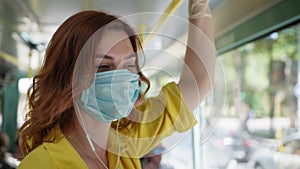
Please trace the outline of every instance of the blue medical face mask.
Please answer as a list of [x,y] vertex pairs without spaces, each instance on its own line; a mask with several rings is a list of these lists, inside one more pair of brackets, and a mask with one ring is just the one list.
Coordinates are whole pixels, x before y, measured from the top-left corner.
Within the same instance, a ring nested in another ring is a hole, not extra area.
[[81,100],[78,105],[89,115],[97,120],[105,123],[109,123],[116,120],[126,117],[130,114],[138,97],[139,89],[139,75],[133,73],[126,69],[122,69],[120,70],[116,70],[101,72],[95,74],[94,81],[91,86],[82,92]]

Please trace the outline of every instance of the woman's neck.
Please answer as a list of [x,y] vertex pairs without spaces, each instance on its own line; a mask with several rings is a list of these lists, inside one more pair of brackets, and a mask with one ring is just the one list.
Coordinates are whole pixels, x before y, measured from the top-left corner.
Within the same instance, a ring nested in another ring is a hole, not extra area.
[[[107,167],[108,165],[106,153],[108,141],[108,137],[110,126],[110,124],[106,124],[93,119],[89,117],[86,113],[82,112],[82,119],[78,118],[77,119],[78,115],[74,117],[72,121],[73,123],[65,127],[66,128],[62,131],[68,140],[88,166],[88,168],[103,168],[107,168],[98,161],[102,161]],[[88,137],[91,137],[89,142]],[[93,150],[94,147],[95,153]]]

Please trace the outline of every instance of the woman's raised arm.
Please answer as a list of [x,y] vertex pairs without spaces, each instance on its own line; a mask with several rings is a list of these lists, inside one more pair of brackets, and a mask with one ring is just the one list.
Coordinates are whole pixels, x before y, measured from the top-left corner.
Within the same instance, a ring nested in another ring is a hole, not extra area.
[[209,7],[209,0],[189,0],[189,29],[187,47],[185,55],[184,64],[179,82],[179,86],[186,101],[186,102],[191,110],[196,109],[213,87],[214,72],[216,56],[215,57],[214,39],[212,21],[211,13]]

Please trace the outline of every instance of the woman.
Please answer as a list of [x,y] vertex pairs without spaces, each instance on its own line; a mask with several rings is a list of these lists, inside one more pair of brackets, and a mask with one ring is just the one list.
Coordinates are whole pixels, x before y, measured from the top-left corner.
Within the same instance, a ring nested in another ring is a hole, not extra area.
[[[77,168],[83,169],[88,168],[92,169],[117,168],[141,168],[139,158],[150,152],[163,139],[176,131],[183,132],[193,127],[196,122],[191,111],[197,107],[212,87],[210,81],[214,66],[215,57],[213,52],[204,52],[197,46],[208,38],[213,42],[210,14],[208,7],[208,1],[189,1],[190,21],[194,26],[190,26],[188,43],[189,47],[186,52],[185,63],[179,83],[172,82],[164,86],[158,96],[144,99],[145,94],[150,86],[149,82],[140,70],[138,53],[142,52],[139,38],[128,25],[114,16],[98,11],[85,11],[77,13],[66,20],[58,29],[53,36],[47,49],[43,66],[34,78],[32,86],[28,93],[30,111],[27,120],[19,130],[20,146],[25,156],[20,165],[19,169],[34,168]],[[201,29],[207,36],[203,36],[196,28]],[[142,86],[146,86],[146,90],[141,90]],[[196,78],[190,78],[192,74]]]

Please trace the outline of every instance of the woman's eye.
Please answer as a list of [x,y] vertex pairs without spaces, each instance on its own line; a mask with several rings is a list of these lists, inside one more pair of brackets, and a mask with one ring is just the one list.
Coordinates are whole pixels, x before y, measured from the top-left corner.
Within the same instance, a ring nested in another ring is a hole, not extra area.
[[101,65],[97,66],[97,72],[101,72],[111,70],[112,69],[110,65],[108,65],[104,64],[106,65]]
[[133,62],[128,62],[124,64],[123,67],[127,69],[135,69],[136,68],[136,64]]
[[125,67],[130,68],[136,68],[135,64],[129,64],[125,65]]
[[125,63],[124,68],[127,69],[132,72],[137,72],[137,68],[135,64],[126,64]]

